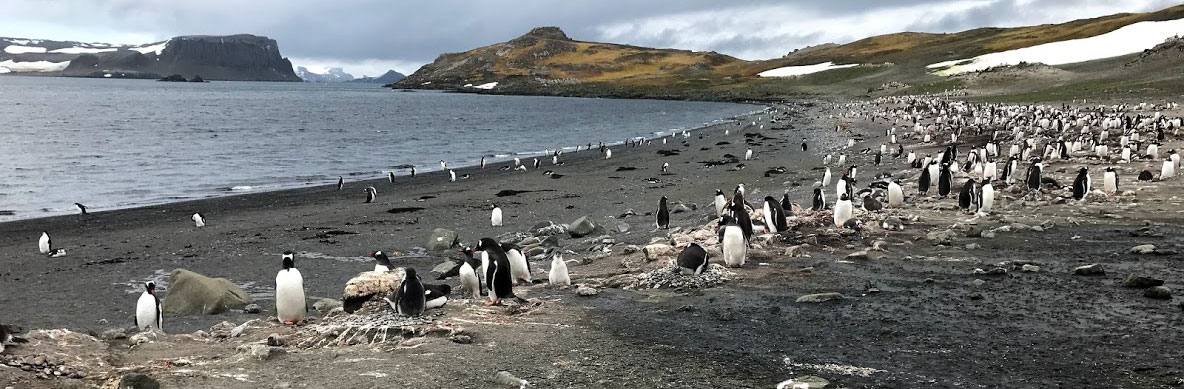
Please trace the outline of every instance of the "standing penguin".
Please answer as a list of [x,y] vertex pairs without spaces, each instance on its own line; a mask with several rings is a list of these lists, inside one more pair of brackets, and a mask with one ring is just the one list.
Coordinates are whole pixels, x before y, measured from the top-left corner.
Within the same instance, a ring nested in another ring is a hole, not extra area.
[[1175,176],[1175,165],[1173,161],[1169,158],[1165,158],[1161,168],[1160,180],[1164,180],[1172,178]]
[[343,176],[339,176],[339,179],[337,183],[337,190],[342,190],[344,185],[344,181]]
[[489,291],[489,300],[488,305],[495,305],[500,304],[501,300],[507,298],[517,298],[513,291],[513,281],[510,262],[500,244],[490,238],[482,238],[475,249],[483,252],[483,264],[486,268],[486,286]]
[[993,207],[994,195],[994,189],[991,183],[991,177],[985,177],[979,189],[979,197],[978,212],[979,214],[988,215]]
[[802,151],[805,152],[808,150],[808,146],[806,140],[806,138],[803,138],[803,140],[801,144]]
[[533,283],[532,274],[529,261],[519,247],[515,245],[506,243],[501,246],[506,255],[510,265],[510,273],[514,282],[524,281],[528,284]]
[[973,179],[968,179],[964,184],[960,191],[958,199],[959,205],[963,212],[970,212],[971,208],[978,206],[979,202],[977,198],[978,183]]
[[661,170],[662,173],[668,173],[669,165],[669,163],[663,163]]
[[659,202],[657,211],[656,212],[656,222],[657,228],[662,229],[668,229],[669,225],[670,217],[667,205],[667,197],[662,196]]
[[951,193],[953,182],[952,177],[952,173],[950,170],[950,166],[948,163],[941,165],[941,170],[939,174],[938,187],[938,193],[940,197],[944,198]]
[[1103,188],[1104,192],[1110,195],[1116,195],[1118,192],[1118,176],[1113,166],[1107,167],[1104,173],[1104,184]]
[[764,200],[763,212],[767,229],[770,233],[779,233],[788,230],[785,212],[778,200],[771,196],[766,196]]
[[366,196],[365,204],[366,203],[371,203],[375,200],[376,196],[376,190],[377,189],[372,186],[365,188]]
[[43,232],[39,239],[39,252],[42,254],[49,254],[51,251],[51,242],[50,237],[47,232]]
[[277,318],[280,322],[286,324],[295,324],[303,321],[307,308],[302,275],[294,265],[294,254],[290,251],[282,254],[282,269],[277,273],[275,293]]
[[482,293],[482,289],[478,272],[481,267],[480,261],[474,258],[473,253],[473,249],[466,248],[460,251],[465,254],[465,258],[460,265],[458,272],[461,285],[465,292],[472,295],[472,299],[479,299]]
[[823,186],[827,186],[831,185],[832,177],[831,168],[827,167],[823,177],[822,184]]
[[491,225],[495,227],[499,226],[503,226],[503,213],[500,207],[494,204],[491,214]]
[[612,153],[611,149],[605,149],[605,158],[606,160],[611,158],[612,154]]
[[745,153],[745,160],[750,160],[753,154],[753,153],[752,149],[747,149]]
[[741,226],[737,224],[737,220],[728,215],[724,215],[719,222],[721,248],[725,263],[729,267],[742,267],[746,259],[747,251],[747,243]]
[[782,198],[781,203],[782,209],[786,211],[786,217],[793,217],[792,204],[789,198],[788,191],[787,189]]
[[918,182],[918,192],[921,194],[927,194],[931,183],[932,178],[930,174],[930,169],[927,167],[921,169],[921,173]]
[[714,200],[714,204],[716,211],[716,216],[722,215],[727,204],[727,199],[722,190],[717,189],[716,194]]
[[888,206],[892,208],[899,208],[903,206],[904,199],[903,190],[901,186],[895,181],[890,181],[888,185]]
[[753,235],[753,225],[749,214],[742,199],[742,196],[736,196],[733,201],[731,212],[732,217],[743,233],[744,242],[747,243]]
[[843,193],[834,207],[833,220],[836,227],[843,227],[853,216],[853,205],[848,194]]
[[135,326],[141,331],[146,331],[150,329],[163,330],[163,313],[160,300],[155,294],[155,283],[150,281],[145,284],[145,290],[141,295],[137,302],[135,321]]
[[406,268],[403,281],[395,292],[393,301],[388,297],[383,297],[393,309],[399,314],[412,317],[421,315],[426,308],[426,290],[423,284],[413,268]]
[[368,256],[375,259],[376,263],[373,271],[383,273],[390,271],[393,267],[393,266],[387,255],[381,251],[375,251]]
[[816,212],[820,211],[826,208],[826,203],[824,194],[822,188],[815,188],[814,191],[812,205],[812,210]]
[[486,166],[486,156],[482,156],[480,160],[480,169],[484,169]]
[[449,178],[449,182],[455,182],[457,177],[455,171],[451,169],[448,169]]
[[561,253],[556,253],[554,256],[552,261],[548,279],[550,284],[555,285],[563,285],[567,286],[571,285],[571,282],[567,266]]
[[1026,187],[1031,191],[1039,191],[1040,189],[1043,164],[1039,158],[1035,158],[1029,168],[1025,179]]
[[692,242],[683,247],[677,258],[676,262],[680,272],[685,275],[689,274],[698,275],[702,273],[707,268],[708,262],[708,253],[700,245]]
[[81,215],[87,215],[87,207],[84,205],[80,203],[74,203],[79,210]]
[[203,215],[199,213],[194,213],[191,217],[195,224],[196,228],[201,228],[205,226],[205,219]]
[[538,158],[534,158],[533,161],[533,168],[537,170],[541,165],[541,164]]
[[411,166],[410,169],[410,177],[414,178],[416,174],[416,171],[415,166]]
[[1092,180],[1088,174],[1088,170],[1085,166],[1078,170],[1078,174],[1073,184],[1072,191],[1072,195],[1075,200],[1083,200],[1090,191],[1092,186]]
[[388,172],[388,181],[393,184],[395,181],[395,176],[394,172]]

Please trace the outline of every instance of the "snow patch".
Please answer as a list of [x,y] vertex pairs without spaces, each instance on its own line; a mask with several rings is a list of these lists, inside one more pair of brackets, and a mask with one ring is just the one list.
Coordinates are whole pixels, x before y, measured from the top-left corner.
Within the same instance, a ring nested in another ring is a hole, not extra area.
[[163,51],[171,40],[166,40],[166,41],[144,46],[133,47],[129,47],[130,51],[131,50],[137,51],[143,54],[155,53],[157,56],[161,55]]
[[472,88],[479,89],[487,90],[491,90],[495,88],[498,84],[498,82],[492,82],[488,83],[472,86]]
[[27,45],[31,42],[30,41],[26,39],[11,39],[6,41],[19,45]]
[[777,68],[758,73],[759,77],[791,77],[805,75],[829,70],[847,68],[858,66],[858,64],[852,64],[836,65],[831,61],[812,65],[792,66]]
[[65,48],[49,51],[50,53],[73,54],[90,54],[106,52],[112,52],[118,50],[115,48],[105,48],[101,49],[97,48],[75,47],[68,47],[70,48]]
[[935,75],[947,76],[984,70],[992,67],[1016,65],[1022,62],[1056,65],[1075,63],[1113,57],[1140,52],[1163,42],[1170,37],[1184,35],[1184,19],[1166,21],[1153,21],[1134,23],[1104,34],[1086,38],[1054,42],[1012,50],[981,55],[973,58],[942,62],[928,65],[928,69],[936,69]]
[[70,61],[59,62],[41,61],[19,62],[15,62],[11,60],[6,60],[0,63],[0,73],[19,72],[54,72],[63,71],[70,63]]
[[14,54],[37,53],[46,53],[47,49],[43,47],[37,47],[17,45],[10,45],[4,48],[5,53]]

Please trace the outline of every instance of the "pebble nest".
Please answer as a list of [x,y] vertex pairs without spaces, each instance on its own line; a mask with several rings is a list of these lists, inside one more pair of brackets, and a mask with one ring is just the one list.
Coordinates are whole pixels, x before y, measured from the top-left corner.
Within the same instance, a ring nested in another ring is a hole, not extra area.
[[700,275],[682,275],[678,267],[673,265],[643,273],[638,276],[638,288],[686,288],[695,289],[712,287],[727,282],[734,277],[735,273],[718,264],[711,264]]
[[398,342],[408,338],[424,336],[438,332],[445,336],[454,334],[458,329],[435,324],[436,318],[443,315],[443,310],[430,310],[417,317],[408,317],[397,314],[389,309],[366,309],[353,314],[347,314],[341,311],[332,313],[316,324],[305,327],[296,343],[299,348],[310,348]]

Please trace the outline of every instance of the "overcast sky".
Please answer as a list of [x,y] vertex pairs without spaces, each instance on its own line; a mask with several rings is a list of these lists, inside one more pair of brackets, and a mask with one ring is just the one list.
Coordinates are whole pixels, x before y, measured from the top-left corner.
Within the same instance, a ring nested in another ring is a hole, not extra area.
[[179,35],[252,33],[278,39],[281,52],[299,66],[340,66],[356,76],[376,75],[390,68],[408,74],[445,52],[457,52],[514,38],[537,26],[560,26],[572,39],[699,50],[711,50],[746,59],[773,58],[804,46],[830,42],[843,43],[878,34],[903,31],[952,32],[986,26],[1014,26],[1061,22],[1122,12],[1153,11],[1181,3],[1176,0],[968,0],[951,1],[893,0],[766,1],[758,0],[678,0],[646,1],[630,0],[562,1],[540,0],[435,0],[422,2],[371,0],[4,0],[0,15],[0,36],[113,43],[148,43]]

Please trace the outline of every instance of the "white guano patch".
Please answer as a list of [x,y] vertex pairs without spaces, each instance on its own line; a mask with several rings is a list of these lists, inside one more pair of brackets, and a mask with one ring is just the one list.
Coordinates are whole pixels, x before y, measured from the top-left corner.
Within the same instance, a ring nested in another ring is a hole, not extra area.
[[837,65],[832,62],[825,62],[812,65],[790,66],[777,68],[768,70],[758,73],[759,77],[792,77],[816,73],[829,70],[848,68],[857,66],[860,64],[849,64]]

